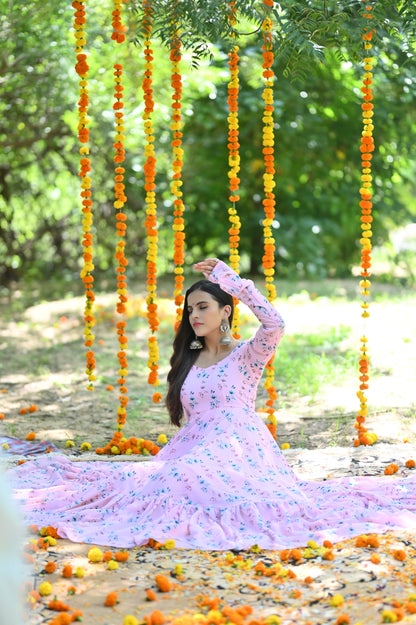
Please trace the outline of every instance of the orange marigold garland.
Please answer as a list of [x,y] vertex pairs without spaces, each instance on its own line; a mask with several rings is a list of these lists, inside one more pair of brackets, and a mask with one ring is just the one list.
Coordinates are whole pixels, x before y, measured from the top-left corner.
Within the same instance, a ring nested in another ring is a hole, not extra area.
[[[128,299],[126,278],[125,274],[128,261],[125,256],[125,239],[127,227],[127,216],[123,209],[127,199],[124,192],[125,186],[123,182],[125,169],[121,166],[125,159],[124,140],[124,128],[122,72],[123,66],[119,64],[114,64],[114,101],[113,108],[115,112],[115,141],[113,145],[115,149],[115,179],[114,192],[115,196],[114,207],[116,211],[116,233],[118,238],[115,255],[118,265],[116,269],[117,275],[117,292],[118,296],[117,311],[120,315],[125,313],[125,305]],[[122,431],[126,421],[128,400],[126,382],[128,371],[127,352],[128,340],[125,334],[126,323],[124,320],[117,322],[117,331],[119,346],[118,356],[119,364],[118,377],[119,391],[119,407],[117,412],[117,436],[110,442],[110,448],[120,442],[118,432]]]
[[[239,188],[240,178],[238,177],[240,169],[238,101],[239,89],[239,57],[238,53],[239,49],[238,45],[233,45],[231,50],[228,55],[229,58],[228,63],[230,70],[230,79],[228,85],[228,107],[229,111],[228,120],[228,145],[229,155],[228,159],[229,171],[228,171],[230,195],[229,200],[232,204],[228,211],[230,226],[228,231],[229,235],[229,249],[230,247],[229,260],[230,266],[239,274],[239,260],[240,262],[239,247],[241,223],[236,207],[236,204],[240,198],[238,194]],[[238,300],[234,297],[234,311],[232,329],[233,336],[237,339],[241,338],[240,331],[240,318],[239,313]],[[236,23],[236,10],[235,1],[229,2],[229,19],[232,26]]]
[[[153,52],[151,44],[152,22],[153,9],[150,0],[143,0],[144,15],[142,25],[144,36],[144,53],[145,61],[142,85],[145,108],[143,115],[146,138],[145,152],[146,160],[144,167],[145,177],[145,187],[146,219],[145,224],[148,242],[147,263],[147,288],[148,294],[146,299],[148,323],[152,334],[148,340],[149,357],[148,364],[150,371],[148,378],[148,383],[156,387],[160,384],[158,377],[158,369],[159,353],[156,333],[159,326],[156,301],[157,293],[157,270],[158,234],[155,190],[156,162],[154,146],[154,134],[152,118],[154,107],[153,92],[152,88]],[[155,402],[159,401],[159,393],[154,393],[153,398]]]
[[183,215],[184,213],[183,194],[181,190],[182,184],[183,151],[182,147],[182,117],[181,113],[182,79],[180,68],[181,57],[181,43],[179,37],[179,32],[175,26],[171,43],[170,59],[171,63],[171,84],[173,89],[172,102],[172,118],[171,129],[173,133],[172,145],[173,151],[173,161],[172,165],[173,175],[171,190],[174,197],[174,221],[173,225],[174,237],[174,273],[175,277],[174,294],[176,309],[176,318],[175,329],[177,329],[182,316],[182,306],[184,299],[182,292],[184,279],[183,275],[185,232]]
[[[361,316],[365,319],[369,317],[369,305],[371,266],[371,239],[372,235],[371,224],[373,220],[372,215],[372,183],[371,168],[372,152],[374,151],[373,126],[373,96],[371,87],[372,81],[373,58],[369,52],[373,46],[371,42],[374,30],[366,27],[362,36],[365,52],[363,85],[361,89],[363,94],[362,115],[363,128],[360,147],[362,163],[361,185],[360,192],[361,224],[362,236],[360,240],[361,246],[361,279],[360,283],[362,299],[361,306],[363,310]],[[364,332],[361,338],[360,355],[359,359],[360,385],[357,395],[360,405],[354,426],[357,431],[357,437],[354,442],[354,446],[374,444],[377,440],[377,435],[366,430],[364,423],[368,412],[367,399],[365,392],[368,388],[368,374],[369,360],[367,338]],[[372,19],[372,7],[367,1],[363,15],[364,19]]]
[[87,390],[93,390],[93,383],[96,378],[95,373],[95,355],[92,349],[95,337],[92,330],[95,324],[94,311],[93,312],[95,298],[93,287],[94,280],[93,273],[94,268],[93,261],[93,236],[91,231],[93,220],[92,205],[91,178],[88,174],[91,169],[89,155],[88,107],[89,103],[88,90],[88,72],[87,55],[83,52],[86,44],[86,36],[85,29],[86,19],[85,2],[76,0],[71,4],[75,10],[73,27],[75,31],[76,47],[76,61],[75,69],[80,78],[79,85],[78,118],[78,138],[82,145],[79,151],[81,156],[79,175],[81,179],[81,191],[83,219],[83,268],[80,275],[84,285],[86,298],[84,312],[85,327],[84,332],[84,344],[88,349],[86,353],[86,372],[88,379]]
[[114,5],[114,9],[112,13],[113,18],[112,21],[113,32],[110,38],[118,43],[121,43],[125,41],[125,33],[127,30],[126,26],[123,25],[121,21],[122,0],[113,0]]
[[[263,153],[265,169],[264,178],[264,196],[263,203],[265,215],[263,222],[264,250],[262,261],[266,283],[267,297],[271,303],[276,297],[276,290],[274,285],[275,263],[275,242],[273,237],[272,228],[275,215],[275,196],[274,192],[275,182],[274,177],[275,173],[274,160],[274,122],[273,118],[274,106],[273,94],[274,74],[272,66],[274,60],[272,34],[272,22],[270,14],[274,4],[272,0],[263,0],[265,15],[262,25],[263,43],[262,47],[263,55],[263,75],[264,81],[263,98],[264,102],[263,123]],[[267,426],[274,438],[276,438],[276,421],[274,403],[277,398],[275,384],[274,355],[266,365],[266,378],[264,386],[268,393],[269,398],[266,402],[268,417]]]

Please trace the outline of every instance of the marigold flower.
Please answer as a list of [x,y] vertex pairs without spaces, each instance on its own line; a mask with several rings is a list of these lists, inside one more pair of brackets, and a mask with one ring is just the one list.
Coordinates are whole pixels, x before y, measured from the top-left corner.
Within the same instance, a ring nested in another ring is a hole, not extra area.
[[57,599],[53,599],[55,600],[50,601],[48,605],[48,608],[55,611],[66,611],[70,610],[70,606]]
[[416,464],[414,460],[412,459],[410,459],[405,462],[405,466],[408,468],[415,468]]
[[155,576],[155,581],[158,587],[161,592],[167,592],[171,590],[172,586],[172,585],[169,579],[165,576],[161,574],[159,574]]
[[146,594],[146,599],[149,601],[153,601],[157,599],[156,595],[151,589],[147,589],[145,590]]
[[394,550],[393,553],[394,558],[398,560],[399,561],[403,561],[405,560],[407,556],[405,551],[400,549],[398,550]]
[[344,598],[342,595],[338,594],[337,594],[330,597],[329,602],[330,605],[334,607],[337,607],[343,604],[344,602]]
[[45,581],[40,584],[38,588],[38,591],[41,596],[47,596],[51,594],[53,588],[51,583]]
[[73,571],[72,566],[70,565],[65,565],[63,568],[62,573],[62,577],[67,578],[68,578],[72,577]]
[[33,432],[31,432],[27,434],[26,439],[28,441],[32,441],[36,438],[36,434]]
[[131,615],[126,615],[123,620],[123,625],[139,625],[139,621],[135,616]]
[[49,561],[51,562],[47,562],[45,566],[45,572],[49,574],[54,572],[56,569],[57,568],[55,562]]
[[342,614],[337,617],[336,625],[349,625],[350,621],[350,617],[349,616],[345,614]]
[[101,562],[103,559],[103,552],[97,547],[93,547],[89,549],[88,553],[88,557],[90,561],[95,563],[97,562]]
[[108,593],[106,598],[104,602],[104,605],[108,607],[112,607],[118,603],[118,593],[116,592],[112,592]]
[[129,552],[126,550],[118,550],[114,555],[114,559],[119,562],[126,562],[129,557]]
[[153,625],[163,625],[164,622],[165,624],[166,619],[165,615],[159,610],[155,610],[151,613],[150,618],[150,624]]

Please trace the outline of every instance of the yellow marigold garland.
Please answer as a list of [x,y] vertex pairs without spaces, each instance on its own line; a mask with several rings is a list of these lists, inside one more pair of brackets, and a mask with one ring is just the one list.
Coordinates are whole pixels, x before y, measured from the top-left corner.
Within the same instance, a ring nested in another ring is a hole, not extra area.
[[[361,279],[360,283],[362,299],[361,306],[363,310],[361,316],[365,319],[369,317],[369,303],[368,298],[370,294],[371,259],[372,215],[372,183],[371,168],[372,152],[374,151],[373,126],[373,96],[371,87],[372,81],[373,58],[369,51],[373,47],[371,42],[374,30],[366,27],[362,36],[365,52],[363,85],[361,89],[363,94],[362,115],[363,128],[360,147],[362,163],[361,185],[360,192],[361,224],[362,236],[360,240],[361,246]],[[366,430],[364,423],[368,412],[367,399],[365,392],[368,388],[368,374],[369,360],[367,338],[364,333],[360,340],[359,372],[360,386],[357,395],[360,405],[354,426],[357,431],[357,437],[354,442],[354,446],[374,444],[377,440],[377,435]],[[372,7],[367,1],[363,17],[372,20]]]
[[[263,202],[265,217],[263,221],[264,253],[262,260],[266,284],[267,296],[271,303],[276,297],[276,290],[274,285],[275,263],[275,242],[273,236],[272,229],[275,213],[275,196],[274,192],[275,182],[274,177],[275,173],[274,162],[274,122],[273,117],[274,105],[273,94],[274,74],[272,67],[274,58],[272,36],[272,22],[270,14],[274,4],[273,0],[263,0],[265,15],[262,25],[263,43],[262,47],[263,55],[263,75],[264,81],[263,97],[264,101],[263,124],[263,153],[265,169],[264,178],[264,198]],[[269,398],[266,402],[268,417],[267,426],[274,438],[276,438],[276,421],[274,403],[277,398],[275,384],[274,355],[266,365],[266,379],[264,385],[268,393]]]
[[172,118],[171,129],[173,133],[172,145],[173,151],[173,161],[172,165],[173,175],[171,186],[171,191],[174,198],[174,221],[173,225],[174,237],[174,273],[175,277],[174,292],[174,299],[176,307],[176,317],[175,330],[179,325],[182,315],[182,306],[184,299],[182,292],[184,279],[183,272],[185,235],[184,218],[184,204],[182,198],[183,194],[181,190],[182,184],[183,151],[182,147],[182,117],[181,113],[182,79],[180,68],[181,57],[181,43],[176,25],[173,24],[174,30],[171,43],[170,59],[171,63],[171,84],[173,89],[172,102]]
[[[228,148],[229,152],[228,161],[229,169],[228,173],[230,194],[228,199],[232,204],[228,211],[230,226],[228,231],[229,235],[229,249],[230,247],[229,260],[230,266],[239,274],[239,247],[241,223],[236,207],[236,204],[240,198],[238,194],[240,181],[239,174],[240,168],[238,103],[239,87],[239,57],[238,53],[239,49],[238,45],[233,45],[228,55],[229,58],[228,63],[230,70],[230,79],[228,85]],[[232,329],[233,336],[237,339],[241,338],[240,331],[240,317],[239,313],[238,300],[234,297],[234,311]],[[229,20],[233,26],[236,22],[236,10],[235,1],[232,0],[229,4]]]
[[76,61],[75,69],[80,78],[79,85],[78,118],[78,138],[82,145],[79,151],[81,156],[79,174],[81,181],[83,240],[83,268],[80,274],[84,284],[86,298],[84,312],[85,327],[84,332],[84,344],[88,349],[86,353],[86,372],[88,379],[87,390],[93,390],[93,383],[96,378],[95,373],[95,355],[92,349],[95,337],[92,330],[95,324],[94,311],[93,312],[95,297],[93,287],[94,280],[93,273],[94,268],[93,261],[93,236],[91,231],[93,220],[92,205],[91,178],[88,174],[91,168],[88,156],[89,152],[88,107],[89,103],[88,90],[88,72],[87,55],[83,52],[86,44],[86,36],[85,29],[86,19],[85,2],[75,0],[71,5],[75,10],[73,27],[75,31],[76,47]]
[[[146,299],[148,323],[152,334],[148,340],[148,348],[149,352],[148,365],[150,372],[148,378],[148,383],[156,387],[160,384],[158,377],[158,369],[159,353],[156,333],[159,326],[156,301],[157,293],[157,269],[158,235],[155,188],[156,162],[154,146],[154,134],[152,118],[154,107],[153,92],[152,88],[153,52],[151,44],[152,22],[153,9],[150,0],[143,0],[144,15],[142,25],[144,37],[144,55],[145,61],[142,85],[145,108],[143,116],[146,139],[145,151],[146,161],[144,166],[145,180],[145,187],[146,219],[145,224],[148,242],[147,263],[147,288],[148,294]],[[160,393],[154,393],[153,398],[155,402],[160,401]]]

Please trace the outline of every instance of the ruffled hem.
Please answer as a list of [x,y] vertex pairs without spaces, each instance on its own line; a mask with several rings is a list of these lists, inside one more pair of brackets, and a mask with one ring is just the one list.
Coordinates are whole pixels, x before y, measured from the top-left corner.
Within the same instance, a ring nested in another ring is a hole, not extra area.
[[118,509],[69,509],[65,514],[51,512],[38,513],[32,510],[28,513],[30,522],[41,526],[50,525],[57,528],[59,535],[72,541],[122,548],[140,547],[146,544],[150,538],[162,543],[169,539],[174,539],[177,548],[211,550],[246,550],[256,544],[263,549],[277,550],[302,546],[312,539],[321,544],[325,540],[337,542],[362,534],[381,533],[399,529],[409,529],[415,526],[416,513],[391,506],[372,514],[371,520],[366,520],[361,510],[341,520],[336,514],[316,519],[299,517],[290,519],[283,515],[280,504],[247,502],[222,508],[210,506],[206,507],[187,501],[172,502],[170,498],[147,502],[119,502]]

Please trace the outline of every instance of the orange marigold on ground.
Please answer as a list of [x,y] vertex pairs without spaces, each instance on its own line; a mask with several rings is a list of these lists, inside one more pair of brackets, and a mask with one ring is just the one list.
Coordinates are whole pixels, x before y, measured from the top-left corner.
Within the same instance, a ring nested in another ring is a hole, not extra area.
[[67,578],[68,578],[72,577],[73,571],[72,566],[70,565],[65,565],[63,568],[62,573],[62,577]]
[[149,618],[150,624],[148,625],[162,625],[164,624],[166,619],[164,613],[159,610],[154,610],[151,614]]
[[129,552],[126,550],[118,550],[114,555],[114,559],[119,562],[125,562],[129,557]]
[[108,607],[112,607],[116,605],[118,601],[118,593],[116,592],[109,592],[105,600],[104,605]]
[[112,558],[113,560],[113,553],[109,550],[108,550],[104,552],[103,557],[103,561],[105,562],[109,562]]
[[48,605],[48,608],[52,610],[63,612],[63,611],[67,611],[71,609],[70,606],[57,599],[53,599],[55,600],[50,601]]
[[56,564],[53,562],[47,562],[45,566],[45,569],[46,573],[53,573],[56,569]]
[[161,574],[159,574],[155,576],[155,581],[158,587],[161,592],[167,592],[171,590],[172,586],[172,585],[169,579],[165,576]]
[[387,466],[384,470],[384,474],[387,475],[391,475],[397,472],[399,468],[397,464],[391,463],[391,464]]
[[393,553],[394,558],[400,561],[404,561],[405,560],[407,556],[405,551],[403,550],[394,550]]

